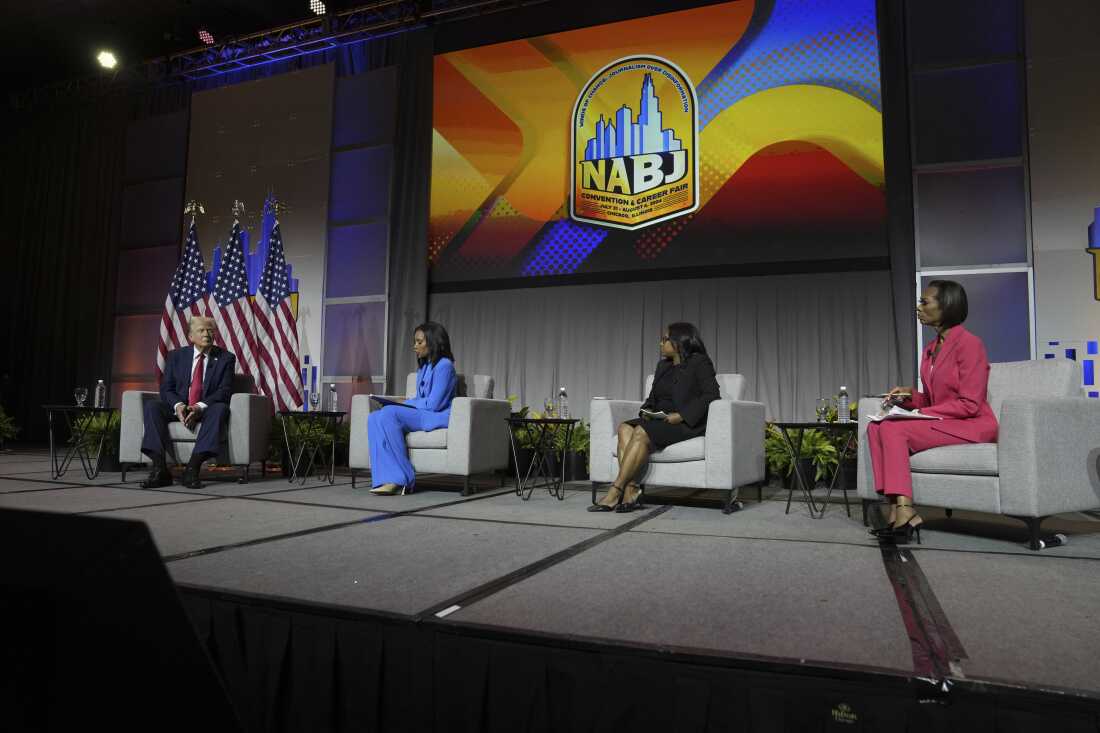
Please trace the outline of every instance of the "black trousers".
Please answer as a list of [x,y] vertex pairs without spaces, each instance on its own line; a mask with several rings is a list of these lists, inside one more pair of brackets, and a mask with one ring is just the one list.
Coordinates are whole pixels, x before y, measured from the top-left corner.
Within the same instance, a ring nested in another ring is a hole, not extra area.
[[[171,441],[168,429],[168,423],[178,421],[170,406],[159,400],[152,400],[145,403],[144,416],[144,432],[141,451],[155,461],[166,454]],[[229,414],[228,406],[223,403],[209,404],[201,417],[199,429],[194,448],[195,454],[202,453],[216,455],[219,451],[224,435]]]

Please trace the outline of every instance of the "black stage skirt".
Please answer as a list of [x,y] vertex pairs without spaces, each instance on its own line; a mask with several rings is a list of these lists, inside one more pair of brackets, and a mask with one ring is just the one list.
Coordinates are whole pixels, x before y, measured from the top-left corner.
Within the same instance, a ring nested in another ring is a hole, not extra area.
[[683,422],[673,425],[664,420],[635,418],[624,422],[624,424],[634,426],[641,426],[649,438],[655,449],[662,449],[670,445],[705,434],[705,422],[696,428],[692,428]]

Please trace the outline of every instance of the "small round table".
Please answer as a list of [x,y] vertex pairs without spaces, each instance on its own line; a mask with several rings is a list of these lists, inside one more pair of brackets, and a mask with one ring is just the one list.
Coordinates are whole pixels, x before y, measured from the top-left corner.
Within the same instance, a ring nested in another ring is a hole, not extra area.
[[[291,470],[288,479],[292,484],[300,474],[302,486],[306,483],[316,459],[320,458],[320,466],[324,466],[324,448],[328,448],[330,453],[327,476],[321,475],[331,486],[335,481],[335,453],[336,431],[347,413],[343,411],[279,411],[277,413],[282,426],[286,448],[291,462]],[[291,444],[291,433],[289,423],[293,423],[293,429],[297,443],[297,455]],[[308,466],[300,473],[301,463],[308,456]]]
[[[579,420],[567,418],[527,418],[511,417],[506,419],[510,427],[510,442],[516,470],[516,495],[527,501],[535,488],[546,488],[551,495],[562,501],[565,495],[565,459],[574,429]],[[532,459],[525,476],[521,476],[516,431],[522,427],[534,436]],[[559,436],[563,436],[562,447],[559,455],[555,445]],[[556,459],[559,471],[553,465]]]
[[[782,436],[792,462],[792,470],[796,479],[789,488],[785,513],[789,513],[795,483],[797,483],[810,509],[811,517],[819,519],[823,517],[833,490],[840,474],[840,465],[849,456],[856,441],[858,421],[841,422],[780,422],[770,423]],[[798,460],[805,431],[813,429],[821,430],[825,432],[847,433],[843,448],[838,456],[837,468],[829,484],[826,495],[820,509],[818,509],[811,492],[813,481],[802,474]],[[846,485],[842,487],[847,516],[851,516]]]

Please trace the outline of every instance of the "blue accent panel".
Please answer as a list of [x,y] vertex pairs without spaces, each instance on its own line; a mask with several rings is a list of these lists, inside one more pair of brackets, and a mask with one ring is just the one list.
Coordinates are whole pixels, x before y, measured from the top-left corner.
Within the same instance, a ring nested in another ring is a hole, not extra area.
[[1100,345],[1100,342],[1096,341],[1088,341],[1086,344],[1086,353],[1089,355],[1097,355],[1100,353],[1100,349],[1098,349],[1098,345]]
[[915,163],[929,163],[1015,157],[1022,153],[1020,74],[1019,65],[1015,61],[963,69],[921,71],[913,75],[913,100],[916,155]]
[[1047,359],[1054,359],[1057,357],[1053,354],[1045,354],[1044,358]]
[[1095,385],[1095,374],[1094,370],[1095,366],[1095,360],[1087,359],[1082,361],[1083,367],[1084,385],[1089,386]]
[[391,146],[380,146],[333,153],[330,191],[331,201],[329,213],[330,222],[337,223],[387,216],[389,208],[392,150]]
[[803,84],[831,87],[856,96],[881,111],[881,97],[875,0],[775,0],[774,6],[757,36],[747,36],[734,46],[702,81],[696,80],[699,103],[699,125],[700,131],[716,116],[739,100],[761,91],[781,86]]
[[394,106],[396,98],[396,67],[386,67],[378,70],[337,79],[333,113],[334,118],[332,148],[338,148],[355,145],[374,145],[392,143],[396,119]]
[[386,291],[386,265],[388,238],[388,221],[378,220],[367,224],[330,228],[328,242],[327,274],[325,284],[327,298],[375,295],[384,295]]
[[360,375],[380,374],[384,368],[383,358],[385,337],[385,302],[371,303],[331,304],[325,306],[324,337],[325,351],[324,368],[325,374]]
[[1092,391],[1088,392],[1088,397],[1096,399],[1096,398],[1100,398],[1100,392],[1095,391]]
[[1056,346],[1060,345],[1060,342],[1058,341],[1052,341],[1048,342],[1049,347],[1050,346]]
[[1077,357],[1076,353],[1076,349],[1069,349],[1068,347],[1065,351],[1065,355],[1067,359],[1074,360],[1076,361]]

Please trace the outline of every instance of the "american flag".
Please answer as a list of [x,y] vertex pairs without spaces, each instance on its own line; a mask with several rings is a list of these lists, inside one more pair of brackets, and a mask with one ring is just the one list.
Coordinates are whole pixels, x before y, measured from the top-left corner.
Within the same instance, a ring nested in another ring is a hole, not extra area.
[[271,234],[269,251],[253,306],[262,392],[271,396],[278,410],[302,409],[302,385],[300,373],[296,319],[291,309],[289,285],[279,223],[276,218]]
[[189,344],[188,334],[189,328],[188,319],[194,315],[207,315],[206,274],[203,258],[198,245],[195,220],[191,219],[184,255],[173,276],[165,304],[160,327],[160,336],[156,358],[156,371],[158,384],[162,377],[166,358],[169,351]]
[[256,385],[260,385],[260,373],[257,368],[257,344],[254,333],[253,316],[249,296],[247,274],[239,220],[234,220],[229,242],[224,249],[212,296],[209,300],[209,308],[216,321],[220,344],[236,356],[237,372],[251,375]]

